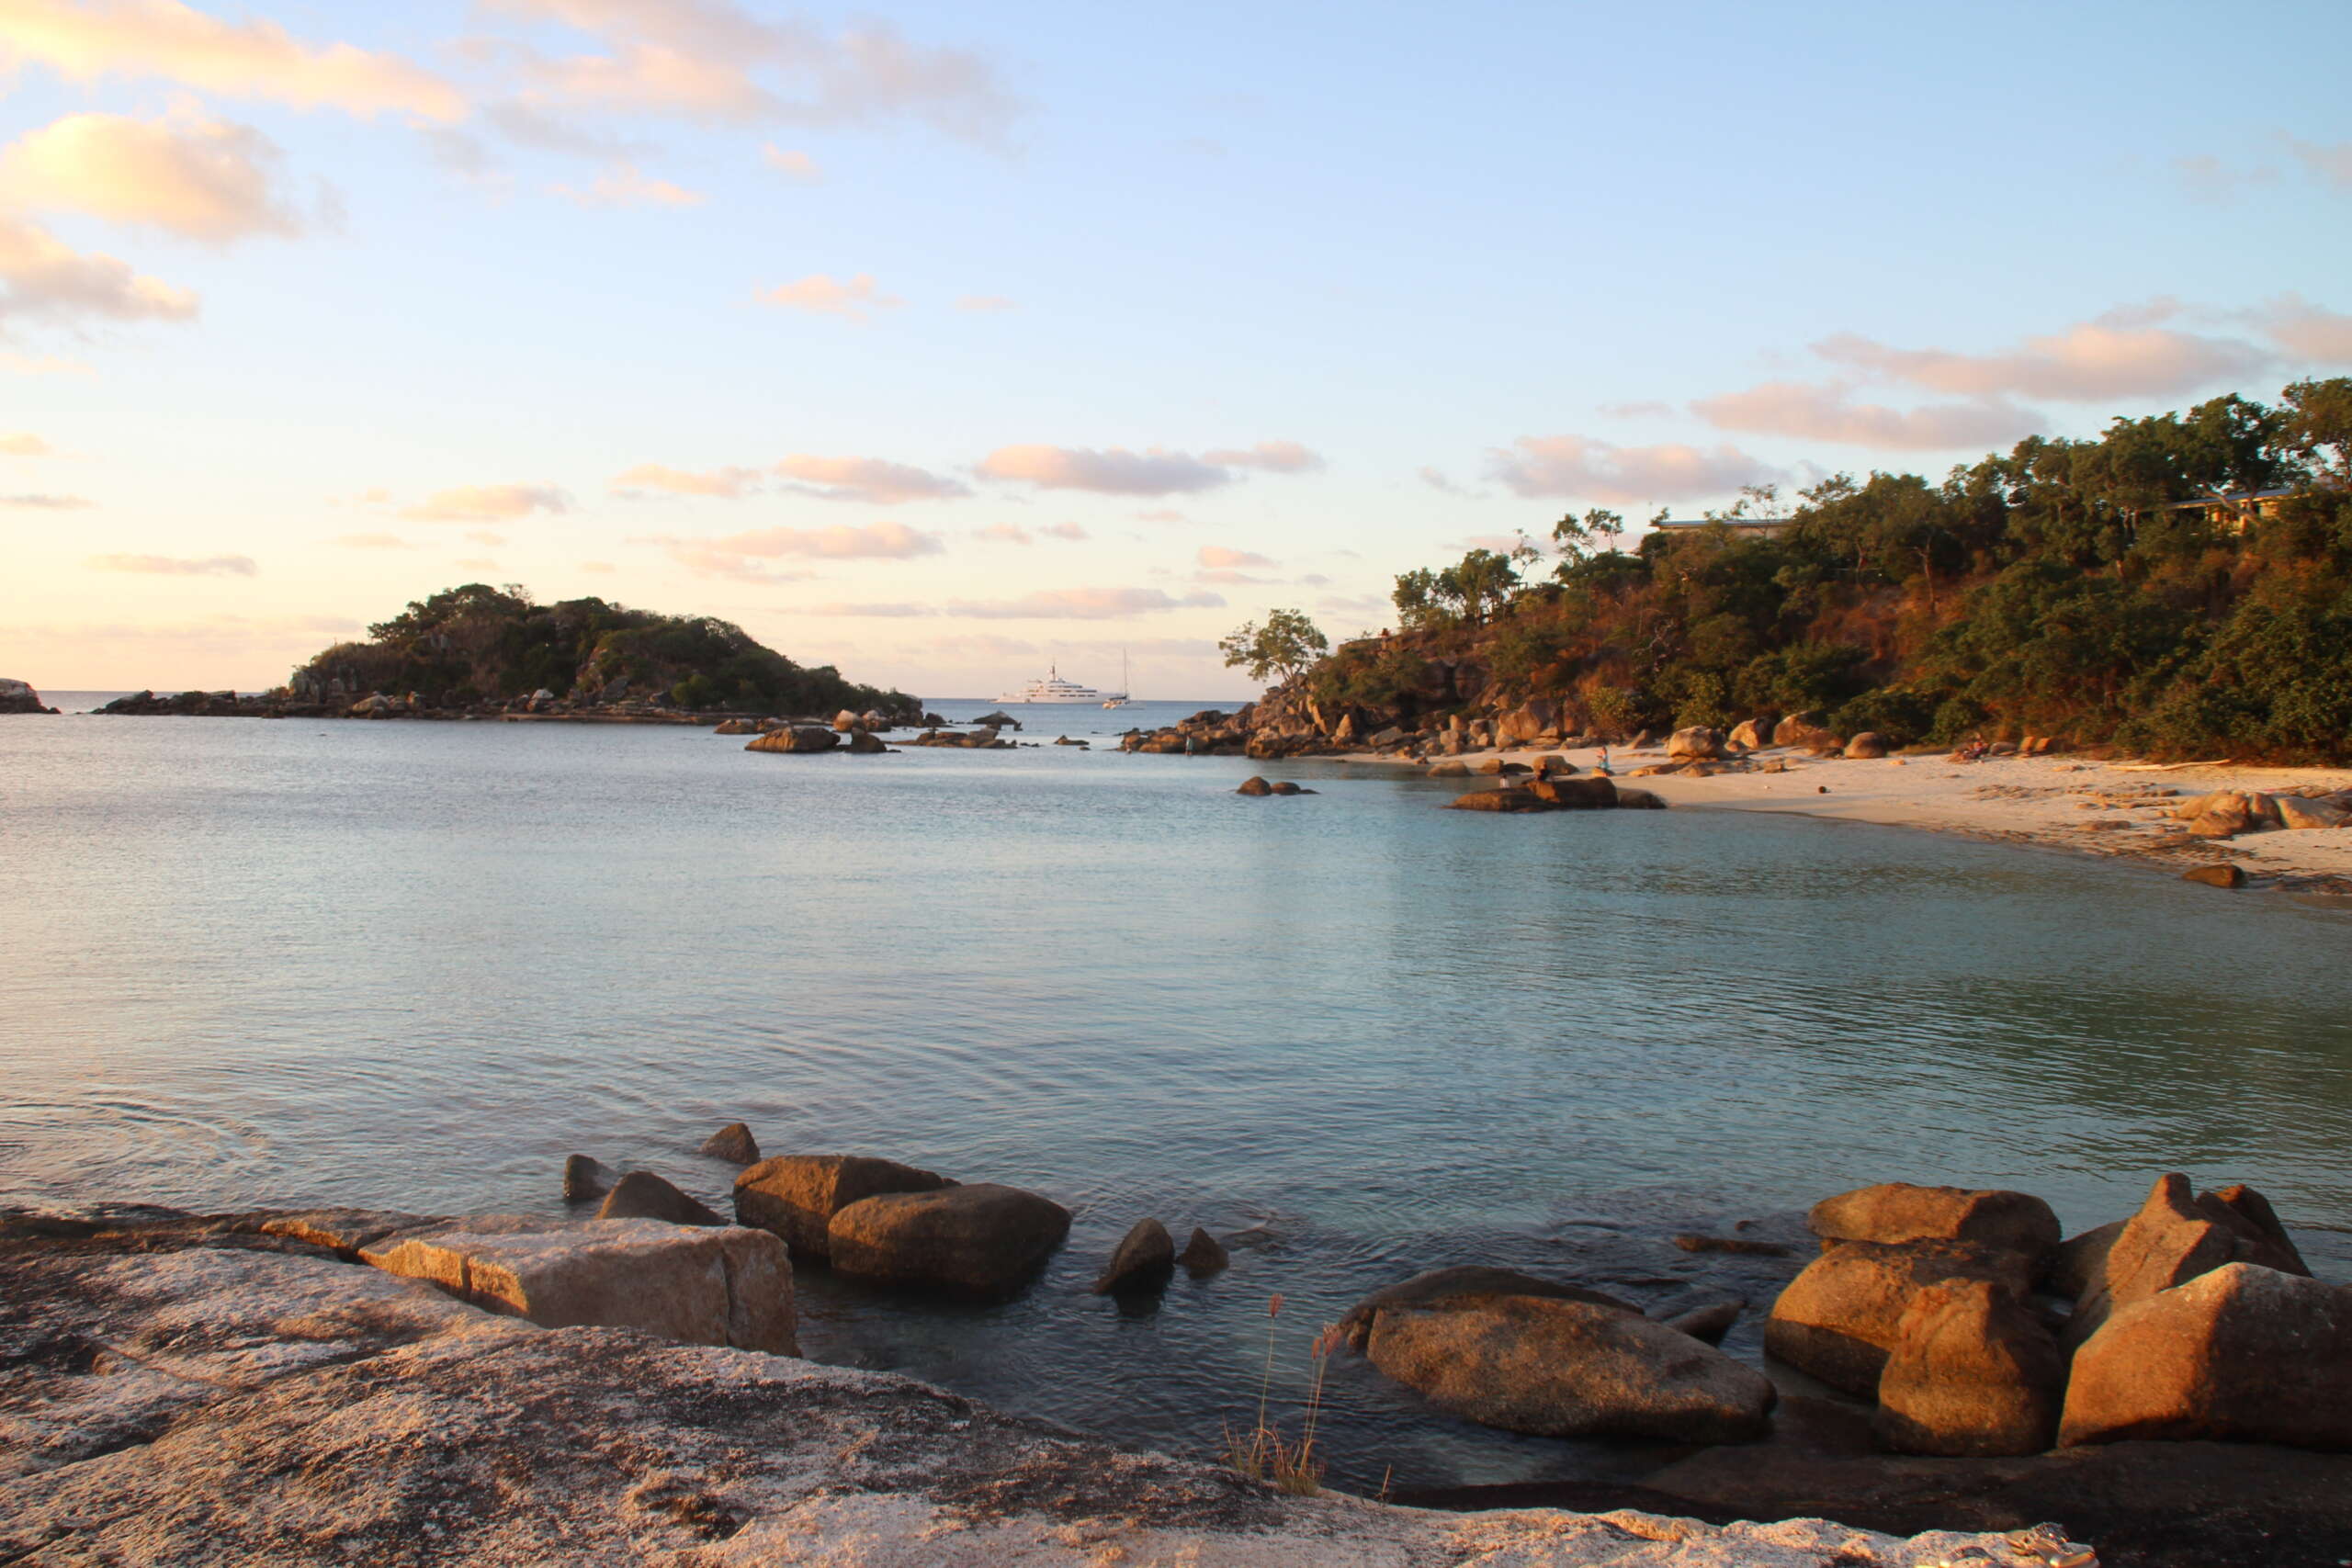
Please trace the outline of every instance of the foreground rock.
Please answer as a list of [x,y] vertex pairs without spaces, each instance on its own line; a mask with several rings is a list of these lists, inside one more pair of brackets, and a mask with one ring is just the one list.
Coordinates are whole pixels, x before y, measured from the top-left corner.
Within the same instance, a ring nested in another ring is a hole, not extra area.
[[1066,1236],[1071,1217],[1066,1209],[1033,1192],[1000,1184],[978,1183],[922,1191],[899,1191],[865,1199],[835,1212],[828,1227],[828,1250],[835,1271],[892,1284],[934,1290],[985,1300],[1003,1299],[1017,1293]]
[[767,1233],[738,1227],[685,1227],[646,1219],[548,1222],[513,1216],[489,1216],[396,1236],[359,1252],[363,1261],[387,1273],[427,1281],[485,1311],[526,1318],[543,1327],[595,1326],[632,1328],[686,1343],[797,1353],[791,1268],[781,1242]]
[[1195,1226],[1177,1260],[1193,1278],[1205,1278],[1227,1269],[1230,1260],[1227,1249],[1205,1230]]
[[562,1194],[567,1201],[583,1201],[603,1196],[618,1178],[611,1168],[590,1156],[574,1153],[567,1157],[562,1178]]
[[2007,1562],[1998,1535],[1925,1534],[1908,1542],[1816,1520],[1722,1528],[1640,1514],[1432,1514],[1338,1495],[1289,1499],[1219,1467],[1134,1451],[1004,1415],[909,1380],[735,1349],[674,1345],[615,1328],[543,1329],[476,1311],[425,1286],[304,1251],[254,1251],[254,1237],[221,1238],[200,1224],[54,1240],[0,1239],[1,1313],[13,1344],[122,1347],[119,1357],[17,1356],[0,1362],[0,1560],[204,1565],[656,1563],[734,1568],[788,1562],[1045,1568],[1187,1562],[1204,1568],[1330,1568],[1473,1562],[1609,1568],[1901,1568],[1971,1551]]
[[2051,1448],[2056,1429],[2066,1368],[2051,1331],[2013,1295],[1985,1280],[1955,1280],[1928,1287],[1914,1297],[1898,1324],[1895,1341],[1877,1386],[1877,1432],[1896,1451],[1969,1457],[2033,1454]]
[[2325,1449],[2352,1449],[2352,1289],[2243,1262],[2233,1262],[2119,1308],[2076,1352],[2065,1396],[2061,1441],[2069,1445],[2134,1438],[2211,1438],[2261,1441]]
[[877,1194],[929,1190],[955,1185],[948,1178],[892,1161],[862,1156],[814,1155],[769,1157],[741,1173],[734,1186],[734,1202],[738,1223],[764,1229],[781,1237],[794,1253],[822,1258],[830,1254],[829,1228],[833,1216],[842,1208]]
[[1767,1322],[1765,1342],[1770,1355],[1863,1399],[1874,1397],[1889,1355],[1899,1340],[1904,1315],[1920,1291],[1950,1281],[1984,1280],[2014,1299],[2022,1299],[2033,1282],[2034,1262],[2021,1254],[1964,1243],[1920,1242],[1888,1245],[1868,1242],[1836,1242],[1781,1292]]
[[2075,1310],[2065,1325],[2064,1343],[2076,1348],[2098,1330],[2114,1312],[2237,1260],[2287,1272],[2309,1272],[2261,1194],[2242,1187],[2226,1190],[2237,1199],[2234,1203],[2215,1193],[2194,1195],[2185,1176],[2170,1172],[2156,1180],[2143,1204],[2099,1254],[2077,1260],[2083,1278]]
[[1691,1336],[1614,1306],[1554,1296],[1461,1296],[1384,1306],[1372,1313],[1365,1349],[1374,1366],[1457,1416],[1506,1430],[1551,1437],[1623,1437],[1706,1443],[1752,1441],[1766,1431],[1775,1392],[1765,1376]]

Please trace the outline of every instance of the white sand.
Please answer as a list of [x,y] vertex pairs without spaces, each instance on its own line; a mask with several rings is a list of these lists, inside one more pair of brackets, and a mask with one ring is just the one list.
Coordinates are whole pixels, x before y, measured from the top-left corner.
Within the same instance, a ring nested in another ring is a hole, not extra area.
[[[2264,831],[2224,840],[2184,840],[2170,809],[2196,795],[2224,789],[2303,794],[2352,788],[2352,773],[2342,770],[2205,766],[2154,773],[2064,755],[1954,763],[1941,754],[1872,761],[1817,758],[1778,748],[1754,753],[1757,763],[1783,763],[1786,773],[1738,772],[1701,778],[1674,773],[1631,779],[1635,770],[1665,761],[1663,750],[1611,749],[1611,762],[1618,782],[1652,790],[1676,807],[1786,812],[1962,833],[1993,840],[2054,846],[2089,853],[2145,858],[2185,867],[2230,860],[2254,877],[2278,878],[2285,886],[2352,894],[2352,829]],[[1596,751],[1552,750],[1589,773]],[[1532,763],[1541,749],[1516,749],[1499,754],[1506,760]],[[1465,790],[1499,782],[1473,774]],[[1497,752],[1463,758],[1474,769]]]

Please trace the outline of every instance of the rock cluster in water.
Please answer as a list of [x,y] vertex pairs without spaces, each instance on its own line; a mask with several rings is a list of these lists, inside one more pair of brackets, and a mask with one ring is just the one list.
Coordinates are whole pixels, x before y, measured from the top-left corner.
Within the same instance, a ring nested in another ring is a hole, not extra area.
[[37,691],[28,682],[15,679],[0,678],[0,716],[17,715],[56,715],[60,710],[42,705]]

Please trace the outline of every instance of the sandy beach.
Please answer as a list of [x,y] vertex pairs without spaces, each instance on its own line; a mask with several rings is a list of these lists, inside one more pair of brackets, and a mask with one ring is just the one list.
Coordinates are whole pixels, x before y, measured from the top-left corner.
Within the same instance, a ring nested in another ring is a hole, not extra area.
[[[2152,764],[2060,755],[1956,762],[1940,754],[1868,760],[1815,757],[1786,749],[1761,750],[1749,758],[1758,768],[1702,777],[1676,773],[1632,776],[1667,761],[1663,749],[1611,749],[1610,761],[1618,781],[1653,791],[1677,807],[1783,812],[1935,830],[2093,854],[2140,858],[2186,869],[2227,862],[2272,886],[2303,892],[2352,895],[2352,829],[2256,831],[2221,841],[2189,837],[2171,813],[2186,800],[2221,789],[2308,795],[2352,788],[2352,772],[2336,769],[2197,765],[2152,771]],[[1493,783],[1475,771],[1492,758],[1532,764],[1538,755],[1562,755],[1580,770],[1590,771],[1599,756],[1591,750],[1516,749],[1464,758],[1474,771],[1465,789]]]

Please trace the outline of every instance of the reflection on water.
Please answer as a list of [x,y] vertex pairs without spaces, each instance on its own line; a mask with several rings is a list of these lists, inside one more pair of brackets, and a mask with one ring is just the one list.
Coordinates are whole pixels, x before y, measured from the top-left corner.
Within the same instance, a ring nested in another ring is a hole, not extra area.
[[[1079,1426],[1197,1453],[1255,1401],[1269,1292],[1285,1294],[1276,1397],[1303,1386],[1311,1334],[1365,1289],[1443,1262],[1501,1261],[1587,1280],[1657,1303],[1771,1294],[1788,1264],[1680,1253],[1666,1235],[1754,1218],[1784,1230],[1815,1196],[1896,1176],[2031,1189],[2078,1226],[2125,1212],[2161,1168],[2263,1186],[2327,1272],[2352,1272],[2352,1040],[2342,913],[2256,896],[2221,900],[2154,871],[1851,825],[1685,811],[1503,818],[1438,811],[1450,787],[1337,764],[1282,764],[1321,795],[1253,801],[1229,792],[1256,764],[1060,749],[773,758],[694,729],[74,718],[0,720],[0,1201],[113,1198],[198,1206],[336,1201],[435,1212],[552,1209],[563,1154],[650,1165],[722,1201],[731,1172],[691,1152],[718,1122],[746,1119],[770,1151],[857,1149],[1046,1190],[1078,1212],[1070,1244],[1027,1298],[1000,1308],[940,1309],[805,1276],[808,1348],[825,1358],[901,1370]],[[1508,1438],[1433,1416],[1412,1397],[1352,1365],[1335,1375],[1329,1443],[1343,1481],[1496,1479],[1636,1463],[1628,1450]],[[1226,1277],[1177,1282],[1158,1311],[1125,1310],[1085,1291],[1114,1238],[1144,1213],[1245,1237]],[[1183,705],[1051,712],[1028,739],[1164,722]]]

